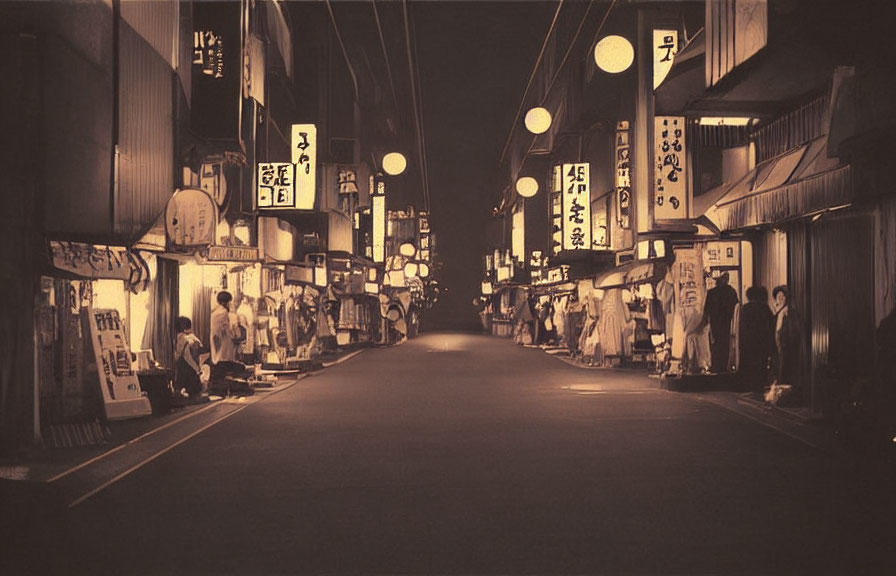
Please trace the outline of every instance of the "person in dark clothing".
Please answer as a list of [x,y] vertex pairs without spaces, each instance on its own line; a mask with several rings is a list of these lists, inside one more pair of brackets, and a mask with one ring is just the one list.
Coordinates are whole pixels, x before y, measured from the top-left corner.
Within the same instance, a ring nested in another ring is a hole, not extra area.
[[795,384],[797,363],[797,325],[790,306],[789,291],[786,285],[774,287],[773,294],[776,308],[775,315],[775,340],[777,353],[776,364],[776,376],[778,384]]
[[715,287],[707,292],[704,308],[703,326],[709,322],[710,330],[711,372],[715,373],[728,372],[729,358],[731,323],[735,308],[739,301],[736,291],[728,284],[728,273],[723,273],[717,278]]
[[746,290],[747,303],[741,308],[738,336],[740,359],[739,371],[742,384],[752,390],[761,392],[768,383],[770,360],[774,353],[774,339],[775,319],[768,305],[768,292],[766,288],[761,286],[752,286]]

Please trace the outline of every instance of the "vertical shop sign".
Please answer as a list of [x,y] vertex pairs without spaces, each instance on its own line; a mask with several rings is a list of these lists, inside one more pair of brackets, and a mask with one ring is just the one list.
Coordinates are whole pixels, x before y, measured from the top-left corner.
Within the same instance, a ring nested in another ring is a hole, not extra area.
[[316,194],[317,152],[317,135],[316,124],[293,124],[291,130],[292,162],[295,166],[295,208],[305,210],[313,210]]
[[600,248],[604,249],[609,247],[609,239],[607,221],[607,208],[606,197],[595,202],[592,206],[592,245],[596,248]]
[[558,165],[553,167],[551,192],[550,201],[550,213],[552,248],[552,254],[558,254],[562,249],[562,231],[563,227],[562,218],[562,189],[563,185],[562,170],[562,166]]
[[562,164],[562,176],[563,180],[562,203],[563,212],[562,221],[562,250],[572,250],[591,249],[592,240],[591,217],[590,184],[589,163]]
[[671,69],[676,54],[678,50],[678,34],[676,30],[664,30],[658,29],[653,31],[653,86],[656,90],[663,81]]
[[295,181],[295,166],[290,163],[258,163],[256,200],[258,209],[296,209]]
[[686,170],[685,121],[683,117],[657,116],[655,120],[655,162],[654,219],[661,220],[683,219],[687,217],[687,175]]
[[630,127],[628,121],[621,121],[617,123],[615,146],[615,174],[616,204],[616,219],[620,226],[625,229],[630,228],[631,182],[630,141]]
[[206,138],[239,140],[242,88],[241,8],[241,2],[222,0],[214,1],[194,2],[192,8],[193,33],[192,86],[190,113],[192,128],[198,135]]
[[101,392],[103,398],[106,417],[112,420],[143,416],[151,414],[151,407],[148,400],[142,393],[136,373],[132,370],[131,351],[126,339],[123,323],[117,309],[95,309],[89,307],[88,312],[91,336]]

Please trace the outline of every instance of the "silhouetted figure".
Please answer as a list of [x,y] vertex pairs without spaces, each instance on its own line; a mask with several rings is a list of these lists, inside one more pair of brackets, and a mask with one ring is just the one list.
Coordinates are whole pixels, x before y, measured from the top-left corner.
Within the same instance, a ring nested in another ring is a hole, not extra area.
[[797,333],[797,326],[789,302],[789,291],[787,286],[782,285],[774,288],[773,295],[775,302],[775,340],[777,352],[776,369],[777,384],[785,384],[794,385],[796,372]]
[[737,293],[728,283],[728,273],[723,273],[717,278],[715,287],[710,289],[707,293],[704,309],[704,326],[707,321],[710,327],[710,340],[711,362],[710,371],[714,373],[728,372],[729,361],[731,322],[735,308],[738,303]]
[[752,390],[761,392],[768,383],[770,361],[775,351],[774,337],[775,325],[775,318],[768,305],[768,293],[766,288],[761,286],[752,286],[746,290],[747,303],[741,308],[738,338],[740,357],[739,371],[742,383]]

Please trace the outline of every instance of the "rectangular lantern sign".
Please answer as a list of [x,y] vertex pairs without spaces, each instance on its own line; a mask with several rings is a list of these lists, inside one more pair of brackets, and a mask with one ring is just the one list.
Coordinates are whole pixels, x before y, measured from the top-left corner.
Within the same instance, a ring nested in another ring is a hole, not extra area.
[[687,182],[686,167],[685,122],[683,117],[657,116],[655,120],[655,133],[654,137],[655,159],[654,219],[659,220],[683,219],[687,217]]
[[621,228],[630,228],[631,169],[630,154],[630,130],[628,121],[622,121],[617,124],[615,147],[615,171],[616,205],[616,218]]
[[562,185],[563,181],[562,174],[562,166],[558,165],[553,167],[550,201],[551,247],[551,254],[558,254],[562,249]]
[[277,209],[296,209],[295,172],[295,166],[290,163],[258,163],[256,200],[258,209],[272,208]]
[[590,175],[588,163],[579,163],[575,164],[564,164],[561,171],[563,180],[562,203],[563,208],[562,227],[563,240],[562,245],[562,250],[570,250],[591,249],[592,238],[590,188]]
[[292,161],[295,166],[295,182],[296,208],[304,210],[312,210],[314,206],[316,187],[317,149],[317,135],[316,124],[293,124],[291,130]]

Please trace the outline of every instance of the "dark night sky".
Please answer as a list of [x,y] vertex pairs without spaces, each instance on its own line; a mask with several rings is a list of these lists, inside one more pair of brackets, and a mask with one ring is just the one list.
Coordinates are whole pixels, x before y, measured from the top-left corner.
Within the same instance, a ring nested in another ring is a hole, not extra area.
[[433,227],[438,237],[438,250],[443,263],[442,284],[446,291],[428,317],[428,328],[476,328],[479,322],[471,300],[479,295],[482,257],[487,247],[486,229],[505,182],[500,179],[499,162],[502,150],[557,3],[518,0],[497,2],[435,0],[411,3],[418,47],[418,57],[422,87],[427,158]]

